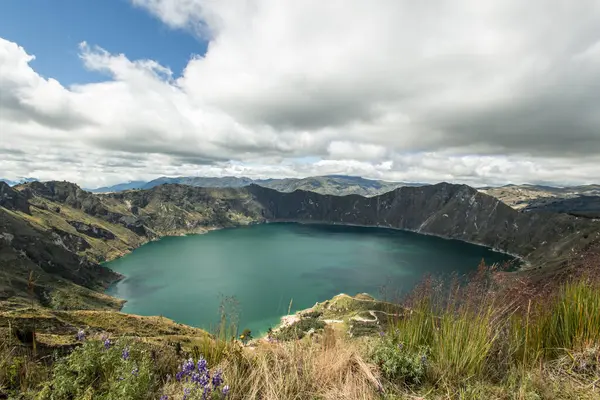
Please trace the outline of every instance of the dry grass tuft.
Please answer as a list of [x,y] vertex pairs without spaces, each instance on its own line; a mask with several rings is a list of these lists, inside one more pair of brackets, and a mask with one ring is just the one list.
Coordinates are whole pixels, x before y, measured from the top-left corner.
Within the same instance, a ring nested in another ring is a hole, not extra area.
[[381,386],[376,368],[364,360],[357,345],[340,337],[332,330],[328,331],[318,342],[315,338],[308,338],[299,342],[268,344],[260,344],[254,350],[239,353],[235,359],[228,359],[223,366],[227,380],[232,388],[231,399],[251,399],[260,398],[265,400],[288,399],[353,399],[377,399]]

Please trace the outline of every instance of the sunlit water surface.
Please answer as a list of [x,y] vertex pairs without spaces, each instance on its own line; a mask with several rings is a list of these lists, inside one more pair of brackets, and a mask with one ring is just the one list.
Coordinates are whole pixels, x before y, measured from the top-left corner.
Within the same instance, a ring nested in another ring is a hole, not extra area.
[[240,327],[262,332],[278,323],[281,316],[287,314],[291,302],[291,311],[307,308],[340,293],[354,294],[365,292],[377,297],[384,293],[396,293],[408,291],[427,274],[466,273],[475,269],[483,257],[487,263],[510,261],[511,257],[480,246],[397,230],[358,227],[291,224],[265,224],[231,229],[216,230],[206,234],[181,237],[168,237],[145,245],[126,256],[105,265],[127,277],[111,287],[107,293],[127,300],[123,312],[145,315],[161,315],[182,323],[209,329],[218,322],[218,309],[223,296],[234,296],[239,304]]

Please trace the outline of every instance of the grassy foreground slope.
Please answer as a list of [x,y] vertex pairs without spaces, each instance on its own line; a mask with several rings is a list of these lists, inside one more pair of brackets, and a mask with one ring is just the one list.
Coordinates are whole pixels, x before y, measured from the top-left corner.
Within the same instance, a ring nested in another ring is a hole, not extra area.
[[[427,280],[403,301],[382,303],[362,295],[355,297],[342,295],[300,313],[283,335],[281,329],[262,339],[245,344],[230,337],[235,328],[228,324],[227,315],[213,338],[167,321],[120,315],[102,330],[95,329],[102,312],[51,312],[46,318],[75,318],[83,329],[78,340],[74,335],[60,355],[50,358],[38,355],[22,344],[10,346],[5,338],[0,347],[0,393],[23,399],[265,399],[597,399],[600,394],[600,287],[598,259],[591,257],[586,260],[587,269],[560,276],[546,285],[483,267],[465,284]],[[349,335],[350,324],[373,310],[390,317],[373,324],[373,330],[359,335]]]

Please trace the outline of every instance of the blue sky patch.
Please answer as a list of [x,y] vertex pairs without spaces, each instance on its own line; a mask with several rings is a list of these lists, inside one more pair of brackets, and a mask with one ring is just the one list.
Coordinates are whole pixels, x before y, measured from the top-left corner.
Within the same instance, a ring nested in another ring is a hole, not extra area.
[[0,37],[15,42],[24,47],[26,51],[37,58],[29,64],[42,76],[56,79],[64,85],[78,84],[101,81],[107,78],[100,73],[86,70],[79,56],[79,43],[85,41],[92,46],[99,46],[113,54],[124,53],[130,60],[143,59],[150,59],[170,68],[177,78],[193,54],[202,55],[206,52],[207,44],[185,31],[172,29],[145,11],[135,7],[125,0],[82,1],[78,0],[45,1],[37,0],[8,0],[0,4]]

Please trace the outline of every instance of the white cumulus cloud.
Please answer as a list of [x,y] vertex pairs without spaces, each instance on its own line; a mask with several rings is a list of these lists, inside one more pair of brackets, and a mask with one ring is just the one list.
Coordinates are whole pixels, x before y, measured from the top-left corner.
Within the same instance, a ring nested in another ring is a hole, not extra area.
[[152,60],[132,60],[125,54],[114,54],[99,43],[82,43],[79,50],[83,67],[106,74],[105,81],[66,87],[54,79],[41,77],[28,63],[35,57],[17,44],[0,38],[0,177],[24,176],[74,180],[88,187],[132,179],[147,179],[162,175],[197,175],[300,176],[335,173],[357,174],[373,178],[430,182],[444,180],[478,184],[525,182],[587,183],[598,179],[600,139],[600,2],[583,0],[575,3],[558,0],[422,1],[394,0],[368,1],[186,0],[131,0],[143,12],[149,12],[173,29],[182,29],[209,42],[207,53],[190,59],[184,71],[173,71]]

